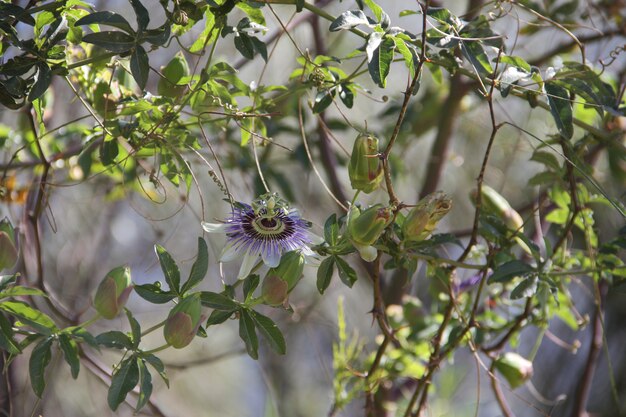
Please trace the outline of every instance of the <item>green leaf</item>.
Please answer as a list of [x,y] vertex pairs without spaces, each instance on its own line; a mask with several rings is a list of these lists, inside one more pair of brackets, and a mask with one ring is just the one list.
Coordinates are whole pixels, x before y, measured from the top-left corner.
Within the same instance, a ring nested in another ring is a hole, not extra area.
[[76,342],[70,338],[67,334],[60,334],[58,337],[59,345],[63,353],[65,361],[67,362],[70,367],[72,376],[75,380],[79,374],[80,366],[80,362],[79,358],[78,349]]
[[525,278],[511,291],[510,298],[513,299],[519,299],[525,297],[530,297],[534,295],[537,291],[537,276],[530,276]]
[[344,260],[337,256],[333,256],[334,259],[337,265],[339,276],[343,283],[347,286],[351,288],[356,281],[357,277],[355,270]]
[[111,384],[108,391],[107,401],[111,410],[115,411],[118,407],[125,399],[127,395],[137,384],[139,380],[139,368],[135,356],[130,356],[123,361],[114,373],[111,380]]
[[373,51],[372,58],[368,65],[368,69],[373,81],[380,87],[383,88],[386,86],[386,79],[390,71],[391,64],[393,60],[395,51],[395,43],[393,39],[389,37],[384,37],[378,48]]
[[351,108],[353,107],[354,99],[354,92],[352,88],[347,84],[344,83],[339,86],[340,88],[339,97],[344,104],[347,108]]
[[249,312],[245,309],[240,309],[239,330],[239,335],[246,345],[246,349],[250,357],[254,359],[258,359],[258,339],[255,330],[254,320],[252,318]]
[[453,24],[452,15],[450,11],[444,8],[440,7],[429,7],[426,12],[426,14],[441,23],[448,24]]
[[561,165],[558,160],[556,156],[552,153],[547,152],[543,151],[535,151],[530,159],[532,161],[538,162],[555,171],[560,171]]
[[107,347],[117,349],[129,349],[129,350],[133,348],[133,343],[129,336],[122,332],[118,331],[110,331],[103,333],[96,336],[96,340],[98,344]]
[[364,2],[370,9],[374,14],[376,18],[379,22],[384,19],[384,17],[386,14],[380,6],[372,0],[364,0]]
[[331,246],[335,246],[338,240],[339,232],[339,227],[336,214],[331,214],[326,221],[324,227],[324,238],[327,243]]
[[113,140],[108,140],[103,142],[100,148],[100,159],[103,165],[107,166],[115,163],[115,160],[119,153],[119,148],[118,143],[116,139],[111,139]]
[[406,65],[409,71],[410,77],[414,76],[416,68],[418,61],[417,55],[413,49],[408,47],[404,40],[393,36],[393,40],[397,49],[403,57]]
[[19,275],[17,274],[14,274],[10,275],[0,275],[0,291],[2,291],[9,286],[15,283]]
[[33,26],[35,25],[35,21],[26,10],[19,6],[13,4],[7,3],[0,3],[0,12],[2,12],[3,16],[12,16],[17,20],[27,24],[28,25]]
[[536,174],[528,180],[528,185],[534,186],[539,185],[548,185],[552,184],[561,180],[561,176],[551,171],[543,171],[545,172],[540,172]]
[[266,44],[257,38],[255,37],[250,37],[250,41],[251,41],[255,51],[261,55],[261,56],[266,63],[268,59],[267,48]]
[[169,286],[171,291],[175,292],[176,294],[180,294],[180,273],[178,267],[173,259],[169,253],[161,245],[155,245],[155,250],[160,262],[161,268],[164,274],[165,279]]
[[74,339],[85,342],[92,347],[96,349],[99,349],[98,341],[94,336],[83,327],[75,326],[71,326],[63,329],[62,333],[70,335]]
[[297,13],[301,12],[303,9],[304,8],[305,0],[295,0],[296,10]]
[[213,325],[221,324],[230,318],[234,312],[234,310],[213,310],[208,319],[206,323],[206,327]]
[[575,94],[580,95],[587,103],[591,104],[598,114],[602,117],[606,109],[615,115],[617,106],[618,101],[613,87],[609,84],[604,82],[591,68],[576,62],[566,62],[551,81],[556,84]]
[[37,72],[35,76],[35,81],[32,86],[28,96],[28,101],[32,102],[43,95],[49,87],[52,80],[52,72],[50,68],[47,64],[43,63],[39,63],[37,66]]
[[235,47],[241,54],[245,58],[250,60],[253,59],[254,55],[255,48],[253,43],[250,37],[243,33],[239,33],[234,39],[234,43]]
[[131,339],[133,344],[132,348],[135,349],[138,347],[141,341],[141,328],[139,322],[133,317],[132,313],[129,309],[125,308],[126,315],[129,322],[130,327],[131,331]]
[[143,359],[153,367],[159,374],[169,389],[169,380],[165,372],[165,367],[162,361],[158,357],[153,354],[144,354]]
[[116,13],[109,11],[101,11],[99,12],[95,12],[81,18],[74,23],[75,26],[79,26],[93,24],[105,25],[115,27],[124,31],[130,34],[134,34],[134,31],[129,22],[122,16]]
[[0,349],[7,351],[9,354],[14,355],[21,353],[21,350],[17,341],[13,337],[14,333],[10,322],[4,315],[0,314]]
[[173,292],[161,290],[159,283],[155,283],[153,284],[134,285],[134,289],[137,293],[140,296],[146,300],[154,304],[163,304],[168,302],[177,297]]
[[[387,84],[387,77],[391,69],[391,65],[396,49],[396,43],[390,37],[385,37],[377,50],[378,60],[378,71],[379,79],[375,79],[372,77],[379,87],[384,88]],[[368,69],[372,66],[368,65]],[[370,75],[372,74],[370,70]]]
[[50,335],[58,331],[58,329],[51,318],[44,313],[31,307],[25,303],[14,301],[5,301],[0,304],[0,309],[17,318],[25,324],[30,326],[38,332],[45,335]]
[[544,86],[547,94],[551,113],[562,137],[569,140],[573,135],[573,124],[572,105],[569,99],[569,94],[566,89],[556,84],[551,80],[546,82]]
[[507,282],[518,276],[524,276],[534,271],[534,269],[529,265],[521,261],[517,260],[513,260],[503,264],[496,269],[492,275],[488,278],[488,283],[496,283],[494,282],[502,283]]
[[360,10],[356,10],[352,11],[348,11],[344,12],[335,19],[331,24],[328,30],[332,32],[351,29],[356,27],[362,24],[369,25],[369,22],[364,12]]
[[51,347],[53,339],[51,336],[43,339],[34,347],[29,360],[29,373],[33,390],[37,397],[41,398],[46,385],[45,378],[45,370],[51,359]]
[[217,38],[219,34],[219,30],[215,28],[215,17],[213,13],[207,12],[205,15],[205,26],[203,31],[197,37],[194,43],[190,46],[189,51],[192,53],[196,53],[202,50],[207,46],[213,43]]
[[317,289],[322,295],[328,287],[331,281],[334,270],[334,263],[335,265],[334,257],[331,256],[323,260],[320,265],[317,272]]
[[140,39],[138,43],[147,42],[153,45],[158,46],[163,46],[169,41],[171,32],[170,26],[168,20],[164,25],[158,28],[145,31]]
[[150,19],[148,11],[139,0],[129,0],[135,12],[136,16],[137,23],[140,31],[144,31],[147,27],[150,21]]
[[147,54],[145,50],[142,46],[138,45],[134,50],[131,55],[130,62],[130,67],[132,75],[140,89],[144,90],[148,79],[149,73],[149,59]]
[[500,58],[500,63],[503,64],[512,66],[517,68],[525,72],[529,73],[531,72],[531,68],[530,64],[520,57],[516,56],[512,56],[502,55]]
[[201,303],[206,307],[212,308],[216,310],[225,311],[233,311],[239,308],[239,305],[233,300],[225,295],[207,291],[203,291],[201,294]]
[[266,22],[263,13],[260,8],[252,6],[246,3],[242,2],[237,2],[236,7],[245,12],[252,22],[262,25],[266,25]]
[[468,60],[480,75],[487,76],[491,75],[493,70],[490,63],[488,58],[482,46],[479,42],[475,41],[465,41],[461,43],[461,50],[463,54]]
[[244,299],[247,301],[252,297],[255,290],[258,286],[260,282],[260,278],[258,274],[251,274],[244,280],[243,285],[243,289]]
[[251,314],[257,329],[275,351],[281,355],[286,353],[286,345],[284,337],[280,330],[270,318],[250,309],[250,314]]
[[102,32],[91,33],[83,36],[83,42],[94,44],[110,52],[121,53],[127,52],[134,48],[136,44],[135,38],[125,33],[116,31],[104,31]]
[[335,94],[335,89],[330,89],[332,90],[327,90],[319,91],[315,98],[313,109],[312,109],[314,113],[319,113],[323,111],[333,102],[333,98]]
[[136,407],[134,411],[138,411],[146,405],[151,395],[153,388],[152,381],[152,377],[145,363],[145,359],[139,358],[138,357],[137,362],[140,378],[140,390]]
[[198,237],[198,246],[197,257],[193,265],[188,279],[182,287],[181,292],[183,294],[197,285],[203,280],[207,273],[208,269],[209,256],[208,255],[208,248],[206,243],[202,237]]
[[40,296],[47,297],[47,295],[39,289],[35,288],[19,286],[14,286],[0,292],[0,299],[5,298],[20,296]]

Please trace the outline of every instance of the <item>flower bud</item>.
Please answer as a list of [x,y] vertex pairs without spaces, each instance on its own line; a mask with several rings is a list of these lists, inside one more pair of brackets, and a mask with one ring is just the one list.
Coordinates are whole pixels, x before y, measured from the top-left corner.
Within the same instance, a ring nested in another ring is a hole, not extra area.
[[305,259],[303,254],[299,251],[291,251],[282,255],[280,263],[277,267],[270,269],[264,279],[262,286],[262,296],[267,305],[279,305],[285,302],[289,293],[295,286],[302,276],[304,267]]
[[18,250],[14,228],[7,218],[4,218],[0,223],[0,270],[7,268],[8,269],[14,266],[18,259]]
[[101,316],[107,319],[112,319],[120,313],[124,306],[132,290],[130,270],[128,267],[118,267],[109,272],[99,285],[94,298],[94,307]]
[[404,238],[409,241],[421,241],[427,238],[435,228],[437,224],[451,209],[451,199],[445,194],[441,192],[436,192],[430,194],[422,199],[418,203],[407,215],[402,226]]
[[532,363],[518,354],[513,352],[508,352],[501,356],[495,361],[495,367],[507,381],[510,384],[511,388],[515,388],[521,385],[529,379],[533,373],[533,367]]
[[[514,210],[505,198],[492,188],[486,185],[482,185],[481,190],[481,204],[484,209],[502,219],[508,228],[517,231],[523,232],[523,220],[517,211]],[[475,204],[476,200],[477,190],[473,190],[471,194],[471,199]]]
[[383,176],[383,169],[381,161],[378,156],[379,152],[379,143],[377,138],[369,135],[361,135],[355,140],[348,168],[349,178],[353,189],[362,191],[365,193],[370,193],[378,188]]
[[174,57],[166,66],[161,68],[162,77],[158,80],[157,90],[159,95],[166,96],[172,98],[180,98],[184,93],[187,87],[185,84],[177,85],[185,77],[189,76],[190,72],[188,64],[183,54],[178,52]]
[[350,240],[358,251],[363,259],[369,262],[373,261],[376,257],[376,249],[372,246],[382,234],[387,226],[393,221],[393,215],[392,211],[389,207],[385,207],[381,204],[377,204],[361,212],[358,207],[352,206],[349,213],[347,227]]
[[164,326],[164,336],[168,344],[177,349],[185,347],[192,341],[196,334],[202,320],[201,309],[201,301],[199,295],[194,294],[185,298],[171,310]]

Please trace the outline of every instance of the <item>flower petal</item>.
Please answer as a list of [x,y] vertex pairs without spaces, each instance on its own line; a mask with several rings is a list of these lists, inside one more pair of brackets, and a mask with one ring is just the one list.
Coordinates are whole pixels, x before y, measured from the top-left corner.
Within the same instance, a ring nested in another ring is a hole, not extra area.
[[214,223],[202,222],[201,224],[204,230],[209,233],[225,233],[228,226],[228,224],[224,223]]
[[238,279],[244,279],[249,275],[251,271],[258,259],[258,253],[251,253],[249,251],[245,253],[243,261],[238,274]]
[[325,240],[322,237],[311,232],[308,232],[308,236],[312,244],[317,245],[323,244]]
[[220,261],[223,262],[228,262],[233,260],[241,256],[241,253],[239,245],[236,245],[232,243],[228,243],[223,249],[220,257]]
[[279,265],[281,256],[280,252],[278,249],[277,245],[269,243],[262,252],[262,257],[263,261],[268,267],[273,268],[277,267]]
[[370,245],[360,245],[353,242],[353,244],[358,251],[362,259],[368,262],[372,262],[376,259],[377,255],[377,251],[375,247]]

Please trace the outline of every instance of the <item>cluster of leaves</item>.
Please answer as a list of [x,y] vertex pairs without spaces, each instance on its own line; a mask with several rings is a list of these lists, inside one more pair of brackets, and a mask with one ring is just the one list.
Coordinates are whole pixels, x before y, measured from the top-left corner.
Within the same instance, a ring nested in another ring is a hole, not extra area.
[[[169,290],[163,290],[159,281],[152,284],[133,285],[133,289],[145,300],[154,304],[175,303],[167,319],[149,330],[144,331],[129,309],[125,309],[130,331],[110,330],[95,336],[86,329],[98,316],[88,322],[63,328],[59,327],[51,317],[38,309],[35,305],[13,299],[24,297],[47,297],[40,289],[16,285],[17,275],[2,276],[0,280],[0,347],[9,354],[9,363],[29,346],[33,346],[29,362],[30,381],[34,392],[40,398],[46,386],[46,371],[51,359],[54,345],[58,346],[70,368],[72,377],[77,379],[80,369],[80,363],[87,347],[97,351],[105,348],[122,351],[122,359],[114,368],[108,395],[108,405],[115,411],[138,384],[139,390],[136,411],[145,406],[149,400],[152,392],[151,368],[170,386],[163,363],[155,354],[162,348],[147,350],[142,344],[142,337],[165,324],[165,338],[176,335],[180,328],[167,328],[167,322],[179,308],[188,305],[190,300],[196,300],[204,307],[213,309],[204,326],[218,325],[233,317],[239,319],[239,335],[244,342],[250,356],[257,360],[259,345],[258,332],[278,354],[285,354],[286,348],[284,337],[274,322],[268,317],[253,309],[257,305],[263,303],[263,298],[253,296],[260,282],[259,275],[250,275],[243,283],[243,301],[235,300],[236,286],[229,286],[221,293],[206,291],[191,291],[206,278],[209,262],[206,242],[199,237],[197,256],[186,281],[181,282],[179,268],[169,253],[160,244],[154,247]],[[205,316],[193,317],[194,323],[193,333],[200,337],[207,337],[206,330],[199,321]],[[193,338],[192,334],[187,343]]]

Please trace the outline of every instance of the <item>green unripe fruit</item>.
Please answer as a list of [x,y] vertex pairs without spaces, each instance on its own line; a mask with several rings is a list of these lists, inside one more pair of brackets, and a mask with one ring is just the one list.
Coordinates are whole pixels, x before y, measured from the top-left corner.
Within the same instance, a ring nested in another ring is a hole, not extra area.
[[375,243],[381,235],[385,229],[391,222],[393,218],[392,210],[388,207],[385,207],[381,204],[377,204],[361,212],[356,206],[352,206],[350,212],[350,217],[348,221],[348,230],[351,241],[360,245],[371,245]]
[[129,267],[118,267],[109,272],[101,282],[94,297],[94,307],[101,316],[107,319],[113,319],[121,312],[132,290],[132,283]]
[[377,252],[373,245],[379,238],[387,226],[393,221],[393,212],[389,207],[385,207],[381,204],[377,204],[361,212],[358,207],[352,206],[349,213],[347,226],[349,239],[354,246],[359,252],[362,259],[371,262],[375,260]]
[[[502,219],[505,224],[510,229],[523,232],[523,220],[517,211],[514,210],[505,198],[492,188],[486,185],[482,185],[481,190],[481,204],[484,209]],[[477,190],[473,190],[471,194],[472,201],[476,203]]]
[[262,296],[265,303],[269,305],[281,305],[286,301],[289,293],[296,285],[302,276],[304,268],[305,259],[303,254],[298,251],[291,251],[282,255],[280,263],[278,266],[269,270],[264,279],[262,286]]
[[201,301],[198,294],[194,294],[185,298],[170,311],[164,327],[164,337],[168,344],[177,349],[185,347],[192,341],[196,334],[202,320],[201,309]]
[[[513,237],[515,231],[516,232],[522,233],[524,230],[523,226],[524,222],[519,213],[511,207],[507,200],[496,191],[487,185],[482,185],[481,190],[481,206],[488,212],[496,216],[504,222],[508,229],[514,231],[509,234]],[[515,236],[514,238],[518,245],[527,253],[532,255],[532,252],[528,246],[519,236]],[[477,190],[473,190],[470,195],[473,203],[476,204]]]
[[402,226],[403,235],[406,241],[421,241],[427,238],[433,231],[438,223],[450,210],[452,206],[451,199],[444,193],[438,191],[427,196],[420,200],[416,206],[412,208],[406,217]]
[[495,360],[495,369],[497,369],[507,381],[512,388],[516,388],[526,382],[533,375],[533,367],[532,363],[518,354],[513,352],[508,352]]
[[369,135],[359,135],[354,143],[352,152],[348,167],[349,178],[353,189],[362,191],[365,193],[370,193],[379,187],[383,177],[383,168],[382,163],[379,157],[379,142],[377,138]]
[[284,304],[288,297],[289,291],[287,282],[283,280],[277,275],[269,274],[264,278],[262,286],[262,297],[265,304],[272,306],[278,306]]
[[189,76],[190,72],[188,64],[183,54],[179,51],[174,57],[166,66],[161,68],[162,77],[160,77],[157,87],[158,94],[164,96],[172,98],[180,98],[185,92],[188,86],[184,84],[179,84],[183,79]]

